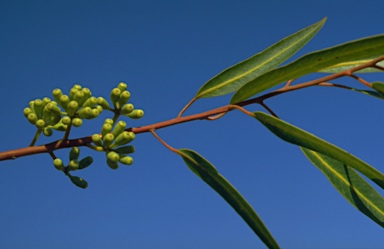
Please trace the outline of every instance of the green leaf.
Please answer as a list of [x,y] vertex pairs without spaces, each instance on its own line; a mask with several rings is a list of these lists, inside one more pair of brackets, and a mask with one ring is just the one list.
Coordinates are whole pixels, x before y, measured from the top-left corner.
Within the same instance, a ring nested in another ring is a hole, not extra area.
[[325,68],[341,63],[363,59],[370,57],[378,57],[384,53],[384,35],[380,35],[353,41],[340,45],[319,51],[310,53],[287,65],[270,71],[245,84],[235,93],[231,100],[232,104],[240,102],[277,85],[292,79],[296,79],[307,74],[320,71]]
[[222,176],[218,172],[212,164],[197,153],[188,149],[181,149],[178,151],[189,168],[227,201],[269,248],[280,248],[261,220],[251,206],[231,184]]
[[384,93],[384,83],[380,82],[373,82],[372,84],[372,88],[374,89],[379,93],[383,95]]
[[[330,73],[338,73],[369,62],[370,61],[377,58],[378,56],[371,58],[352,61],[341,63],[319,70],[319,72]],[[380,72],[384,72],[383,70],[381,70],[374,68],[365,68],[365,69],[357,71],[359,73],[365,73]],[[377,65],[383,67],[384,67],[384,61],[381,61],[376,64]]]
[[337,190],[356,208],[378,224],[384,228],[384,198],[370,185],[350,167],[340,162],[329,157],[313,151],[303,148],[301,149],[308,158],[318,169],[322,171]]
[[332,158],[357,170],[366,176],[381,187],[384,188],[384,175],[380,172],[360,159],[352,155],[346,151],[307,132],[301,129],[268,114],[261,112],[254,112],[255,117],[272,132],[277,136],[286,141],[300,146],[323,154]]
[[384,99],[384,96],[381,94],[375,91],[366,90],[358,89],[351,88],[351,90],[365,94],[371,96],[382,99]]
[[311,40],[324,24],[326,20],[326,17],[320,21],[285,38],[261,52],[225,70],[208,81],[200,88],[195,97],[196,99],[204,97],[211,97],[224,95],[235,91],[247,82],[273,69],[289,58],[301,48],[310,40]]

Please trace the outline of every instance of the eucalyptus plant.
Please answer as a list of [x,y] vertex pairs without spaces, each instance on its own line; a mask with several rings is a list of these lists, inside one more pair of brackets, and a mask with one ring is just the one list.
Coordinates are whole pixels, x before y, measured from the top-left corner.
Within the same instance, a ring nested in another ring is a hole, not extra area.
[[[69,177],[70,181],[80,188],[87,188],[88,184],[83,178],[71,174],[89,167],[93,162],[92,156],[86,156],[80,159],[80,146],[105,154],[106,165],[115,170],[121,165],[131,165],[133,162],[132,153],[136,150],[131,143],[138,134],[149,132],[171,151],[178,155],[193,172],[219,194],[230,204],[268,248],[280,248],[277,243],[255,211],[239,192],[225,179],[209,161],[193,150],[184,148],[177,149],[168,144],[156,134],[156,130],[174,125],[201,119],[213,121],[232,111],[239,111],[260,122],[271,132],[286,142],[300,147],[303,153],[329,180],[334,187],[356,208],[380,226],[384,228],[384,199],[370,184],[375,184],[384,189],[384,175],[380,171],[348,152],[306,131],[284,121],[265,102],[270,98],[289,92],[315,86],[340,88],[364,94],[384,100],[384,83],[366,81],[360,73],[384,72],[384,35],[368,37],[309,53],[283,66],[279,66],[292,56],[317,34],[327,20],[324,19],[287,37],[247,59],[225,70],[206,82],[175,118],[157,123],[139,127],[128,126],[124,118],[138,119],[144,116],[144,111],[136,108],[129,102],[131,94],[128,90],[127,84],[121,82],[111,90],[108,98],[93,96],[90,89],[75,84],[66,95],[59,88],[52,90],[52,97],[32,100],[23,112],[28,122],[37,128],[29,147],[0,152],[0,160],[7,160],[40,153],[46,153],[50,155],[54,167]],[[210,98],[233,93],[230,103],[214,109],[191,115],[183,115],[185,111],[196,101],[202,98]],[[69,139],[71,129],[81,127],[83,123],[98,118],[100,113],[107,111],[112,115],[104,121],[99,133],[73,139]],[[43,145],[35,145],[40,135],[51,136],[55,132],[63,132],[62,139]],[[357,89],[348,85],[331,82],[341,77],[348,77],[362,84],[362,89]],[[294,83],[298,78],[317,72],[324,72],[325,76],[301,83]],[[56,157],[55,150],[69,148],[69,155],[67,160]],[[265,108],[266,112],[248,110],[252,104],[258,104]],[[280,85],[280,89],[274,90],[270,89]]]

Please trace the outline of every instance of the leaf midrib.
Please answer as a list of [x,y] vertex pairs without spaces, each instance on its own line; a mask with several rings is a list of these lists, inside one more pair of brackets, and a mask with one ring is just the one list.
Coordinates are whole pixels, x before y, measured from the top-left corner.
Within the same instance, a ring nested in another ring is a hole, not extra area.
[[[266,77],[273,72],[275,73],[276,71],[284,69],[288,67],[290,67],[295,64],[299,64],[299,62],[303,61],[305,57],[315,57],[317,52],[315,52],[306,55],[291,63],[285,66],[272,70],[265,74],[260,76],[244,85],[243,86],[244,88],[249,87],[249,83],[256,81],[263,77],[263,76]],[[351,52],[349,51],[351,50],[344,51],[346,52],[340,55],[339,53],[338,57],[342,57],[349,56],[352,54],[371,49],[376,48],[375,44],[372,46],[367,46],[359,50],[360,46]],[[299,69],[294,72],[294,75],[301,75],[297,77],[299,77],[306,74],[302,72],[306,72],[312,68],[316,68],[317,65],[333,60],[335,58],[331,58],[331,59],[326,60],[321,63],[313,65],[306,67],[302,67],[301,70]],[[273,85],[277,82],[281,83],[280,82],[285,80],[286,76],[285,74],[280,77],[277,78],[268,84],[264,84],[267,88],[262,90],[262,91],[267,89],[270,87],[269,86]],[[249,97],[248,95],[245,99],[250,97],[256,94],[262,92],[260,91],[255,91],[255,93],[252,93]],[[312,71],[320,70],[329,67],[333,65],[329,65]],[[335,48],[329,48],[329,50],[323,51],[320,53],[326,53]],[[240,100],[236,100],[236,102],[245,100],[242,97]],[[350,43],[352,44],[347,44],[350,45],[354,45],[354,43]],[[238,92],[242,90],[240,88]],[[382,36],[378,36],[377,38],[381,37]],[[235,95],[233,96],[236,96],[236,92]],[[348,46],[345,47],[348,48]],[[379,46],[382,47],[384,46]],[[344,62],[339,62],[342,63]]]
[[307,35],[303,36],[298,42],[294,43],[290,46],[288,46],[284,49],[280,50],[282,51],[276,54],[276,55],[265,61],[258,66],[253,69],[254,70],[249,70],[242,74],[236,77],[226,81],[211,88],[198,95],[201,96],[207,93],[212,92],[222,87],[223,86],[228,85],[228,84],[233,82],[257,70],[277,57],[289,49],[294,46],[301,41],[310,35],[310,34]]
[[[341,174],[336,171],[325,161],[315,153],[312,151],[309,152],[311,153],[321,162],[340,179],[347,185],[350,186],[349,182],[344,179]],[[384,218],[384,212],[375,205],[361,193],[358,189],[354,188],[352,189],[357,193],[359,197],[363,199],[368,203],[369,203],[372,208],[373,206],[375,210],[377,210]]]

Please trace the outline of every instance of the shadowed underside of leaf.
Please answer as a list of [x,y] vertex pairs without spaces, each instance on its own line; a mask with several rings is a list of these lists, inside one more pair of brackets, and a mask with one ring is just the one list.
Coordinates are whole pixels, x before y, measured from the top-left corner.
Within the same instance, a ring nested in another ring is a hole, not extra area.
[[370,185],[350,167],[340,162],[329,157],[308,149],[301,148],[304,153],[308,158],[319,170],[323,172],[336,189],[356,208],[378,224],[384,228],[384,198]]
[[254,114],[255,118],[261,122],[265,126],[273,133],[285,141],[321,153],[334,159],[357,170],[377,184],[382,188],[384,188],[384,175],[380,172],[360,159],[342,149],[311,134],[301,129],[268,114],[261,112],[255,112]]
[[294,34],[285,38],[263,51],[246,60],[239,63],[225,70],[207,82],[200,88],[195,97],[196,98],[220,96],[233,92],[240,88],[243,84],[272,69],[279,65],[287,59],[289,58],[301,48],[310,40],[311,40],[324,24],[326,20],[326,17],[320,21],[306,28],[301,30]]
[[235,210],[269,248],[280,248],[270,233],[256,213],[250,205],[232,185],[222,176],[218,172],[212,164],[197,153],[188,149],[180,149],[179,151],[184,161],[190,169],[213,189],[223,197]]
[[354,41],[316,52],[310,53],[287,65],[270,71],[243,85],[234,95],[231,100],[231,104],[237,103],[247,99],[270,88],[292,79],[296,79],[302,76],[325,69],[337,64],[369,58],[376,58],[384,54],[384,35],[379,35]]

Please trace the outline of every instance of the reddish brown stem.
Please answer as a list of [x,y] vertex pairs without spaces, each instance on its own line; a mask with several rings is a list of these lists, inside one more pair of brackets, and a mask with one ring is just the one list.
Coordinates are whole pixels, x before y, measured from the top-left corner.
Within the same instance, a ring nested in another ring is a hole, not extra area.
[[[287,85],[282,88],[267,94],[248,100],[237,103],[235,105],[241,107],[256,103],[260,104],[267,99],[288,92],[316,85],[336,79],[344,76],[348,76],[355,72],[368,67],[374,67],[377,62],[384,60],[384,56],[383,56],[364,64],[348,70],[323,77],[318,79],[295,85]],[[55,150],[77,146],[86,146],[92,142],[91,136],[70,140],[59,140],[45,145],[35,146],[0,152],[0,161],[14,159],[25,156],[42,153],[50,153]],[[127,129],[128,131],[132,131],[136,134],[153,131],[154,130],[179,124],[195,120],[202,120],[215,115],[226,113],[235,109],[239,109],[233,107],[234,105],[226,105],[215,109],[200,113],[187,116],[180,116],[173,119],[145,126]]]

